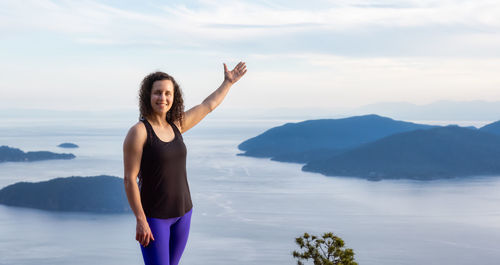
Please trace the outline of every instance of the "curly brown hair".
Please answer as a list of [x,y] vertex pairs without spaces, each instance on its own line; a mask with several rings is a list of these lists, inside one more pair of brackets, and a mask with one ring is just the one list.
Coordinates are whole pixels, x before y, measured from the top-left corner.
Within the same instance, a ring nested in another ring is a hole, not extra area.
[[182,124],[184,109],[183,99],[182,92],[179,85],[177,83],[174,78],[166,73],[157,71],[159,72],[154,72],[146,76],[141,83],[139,94],[139,102],[140,114],[139,119],[149,117],[152,115],[153,111],[151,104],[151,92],[154,81],[169,80],[173,83],[174,87],[174,97],[172,106],[168,112],[167,111],[166,120],[170,122],[178,121]]

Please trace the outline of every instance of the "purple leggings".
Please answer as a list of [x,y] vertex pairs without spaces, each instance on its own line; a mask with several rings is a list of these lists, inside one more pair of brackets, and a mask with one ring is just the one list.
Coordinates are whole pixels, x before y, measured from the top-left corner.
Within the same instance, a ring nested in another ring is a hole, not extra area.
[[147,221],[149,225],[155,240],[150,242],[146,248],[141,245],[141,249],[145,265],[176,265],[178,264],[187,242],[188,238],[191,219],[192,209],[180,217],[177,217],[165,219],[151,218],[147,217]]

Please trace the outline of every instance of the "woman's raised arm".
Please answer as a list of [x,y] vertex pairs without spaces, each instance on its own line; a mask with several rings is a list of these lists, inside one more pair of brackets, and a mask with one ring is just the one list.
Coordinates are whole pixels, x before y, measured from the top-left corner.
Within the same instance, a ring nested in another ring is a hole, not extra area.
[[202,103],[195,106],[185,112],[182,124],[180,124],[180,131],[183,133],[190,129],[200,122],[206,115],[212,111],[222,102],[229,90],[232,85],[236,82],[247,72],[245,62],[239,62],[232,71],[228,71],[226,64],[224,62],[224,80],[220,87],[207,97]]

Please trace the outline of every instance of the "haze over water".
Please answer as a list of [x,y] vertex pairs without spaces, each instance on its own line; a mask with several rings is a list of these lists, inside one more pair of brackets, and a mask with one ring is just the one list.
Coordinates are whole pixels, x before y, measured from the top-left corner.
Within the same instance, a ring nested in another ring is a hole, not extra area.
[[[433,181],[386,180],[375,182],[352,178],[330,177],[300,171],[301,165],[239,156],[237,146],[242,141],[290,120],[270,119],[247,119],[241,120],[209,117],[183,136],[188,149],[188,177],[194,205],[190,236],[180,264],[297,264],[290,253],[298,248],[293,239],[306,232],[318,235],[329,230],[343,238],[347,247],[354,249],[356,260],[361,264],[415,265],[420,264],[496,264],[500,257],[498,246],[500,242],[500,177],[479,177]],[[60,213],[0,205],[0,264],[141,264],[142,258],[139,246],[135,239],[135,220],[132,214],[113,215],[78,213]],[[72,121],[65,119],[49,119],[39,123],[26,119],[3,123],[0,128],[0,144],[20,148],[24,151],[47,150],[57,152],[73,152],[77,159],[0,164],[0,188],[19,181],[39,181],[68,176],[91,176],[105,174],[122,177],[122,141],[129,127],[137,120],[133,115],[130,119]],[[61,149],[56,146],[63,142],[72,142],[80,145],[79,149]]]

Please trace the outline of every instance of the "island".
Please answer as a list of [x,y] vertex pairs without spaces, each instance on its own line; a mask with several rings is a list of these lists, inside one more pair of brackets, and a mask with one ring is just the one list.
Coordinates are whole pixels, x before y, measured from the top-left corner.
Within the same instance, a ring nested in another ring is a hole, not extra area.
[[61,159],[74,159],[75,155],[68,153],[55,153],[47,151],[35,151],[25,152],[17,148],[13,148],[8,146],[2,145],[4,146],[0,146],[0,162],[27,162],[44,160]]
[[65,142],[67,143],[62,143],[58,145],[58,147],[65,148],[78,148],[79,146],[73,143],[71,143]]
[[500,136],[473,129],[456,126],[449,126],[425,130],[419,130],[392,135],[384,138],[331,157],[327,159],[309,161],[301,170],[320,173],[329,176],[348,176],[365,178],[370,180],[393,179],[404,179],[427,180],[458,177],[475,176],[500,175]]
[[[386,179],[400,179],[429,180],[460,177],[500,175],[500,136],[493,129],[500,123],[496,122],[479,129],[472,127],[462,127],[454,125],[444,126],[433,126],[395,121],[389,118],[373,115],[368,115],[336,120],[315,120],[285,125],[273,128],[258,136],[245,141],[237,147],[246,152],[243,155],[288,162],[296,162],[304,164],[302,171],[319,173],[328,176],[364,178],[375,181]],[[327,127],[332,124],[336,126]]]
[[113,176],[102,175],[86,177],[76,176],[62,178],[56,178],[48,181],[36,182],[20,182],[7,186],[0,190],[0,204],[11,206],[23,207],[54,211],[71,212],[113,213],[126,213],[131,212],[124,190],[123,179]]
[[339,154],[350,149],[382,138],[397,133],[410,131],[420,129],[427,129],[437,127],[429,125],[418,124],[402,121],[397,121],[387,117],[372,114],[370,115],[358,116],[339,119],[327,119],[311,120],[295,123],[289,123],[276,127],[272,128],[257,136],[249,139],[238,145],[238,148],[245,152],[237,155],[267,158],[278,161],[287,162],[305,163],[313,159],[327,158],[333,154]]

